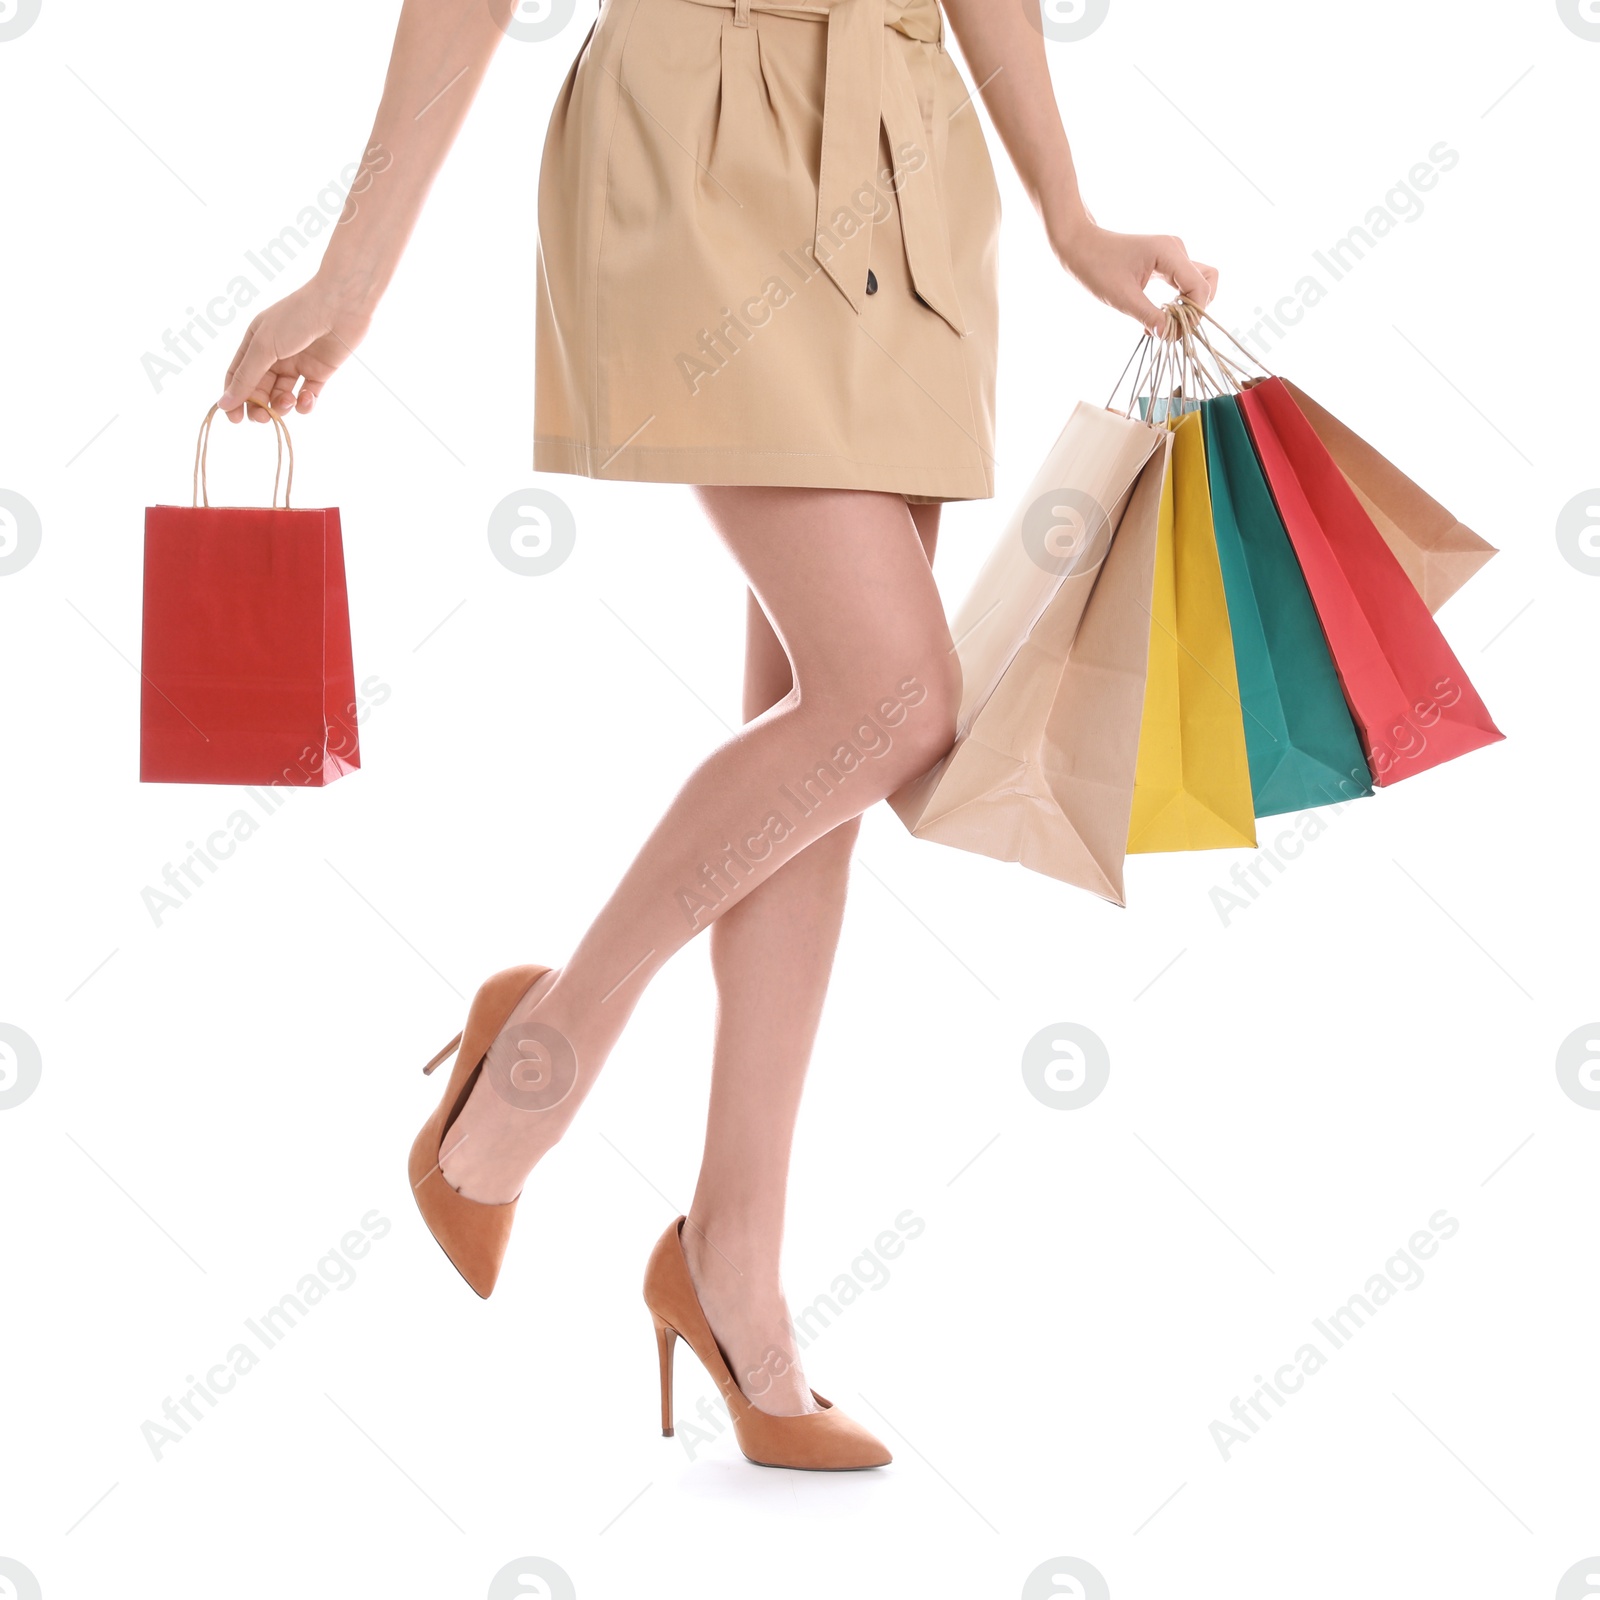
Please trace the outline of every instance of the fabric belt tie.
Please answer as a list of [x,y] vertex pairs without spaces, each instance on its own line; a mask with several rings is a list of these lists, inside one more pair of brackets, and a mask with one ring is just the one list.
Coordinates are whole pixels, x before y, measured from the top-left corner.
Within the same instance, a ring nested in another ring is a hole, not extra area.
[[[959,335],[967,332],[957,295],[941,181],[942,128],[938,151],[930,147],[933,135],[925,128],[908,52],[885,46],[888,29],[916,42],[939,43],[943,32],[938,0],[839,0],[827,7],[744,0],[694,0],[735,11],[735,22],[747,25],[750,12],[825,23],[828,29],[815,244],[816,260],[858,314],[865,310],[874,213],[883,195],[879,169],[879,128],[887,133],[906,256],[916,293]],[[841,212],[856,225],[852,235],[834,225]]]

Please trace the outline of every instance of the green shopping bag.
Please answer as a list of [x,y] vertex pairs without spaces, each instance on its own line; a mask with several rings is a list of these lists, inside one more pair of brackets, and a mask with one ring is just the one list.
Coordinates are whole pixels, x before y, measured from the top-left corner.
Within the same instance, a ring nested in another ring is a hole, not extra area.
[[1216,541],[1231,627],[1255,813],[1260,818],[1372,795],[1371,776],[1309,591],[1233,395],[1202,402]]

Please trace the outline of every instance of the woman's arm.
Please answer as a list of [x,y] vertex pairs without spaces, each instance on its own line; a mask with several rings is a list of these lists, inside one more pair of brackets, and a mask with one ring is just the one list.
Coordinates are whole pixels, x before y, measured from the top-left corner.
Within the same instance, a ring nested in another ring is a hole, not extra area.
[[[268,400],[281,415],[292,409],[309,413],[321,389],[365,335],[377,305],[395,271],[434,180],[466,116],[511,13],[514,0],[473,0],[404,0],[383,94],[360,171],[313,280],[256,316],[230,366],[219,404],[234,423],[245,415],[247,402]],[[257,406],[251,420],[268,420]]]
[[1180,240],[1170,236],[1118,234],[1099,227],[1084,205],[1049,73],[1038,0],[942,0],[991,117],[1019,177],[1042,218],[1050,243],[1061,263],[1101,300],[1137,319],[1147,330],[1166,334],[1165,315],[1144,293],[1149,280],[1157,274],[1203,307],[1216,291],[1217,270],[1192,261]]

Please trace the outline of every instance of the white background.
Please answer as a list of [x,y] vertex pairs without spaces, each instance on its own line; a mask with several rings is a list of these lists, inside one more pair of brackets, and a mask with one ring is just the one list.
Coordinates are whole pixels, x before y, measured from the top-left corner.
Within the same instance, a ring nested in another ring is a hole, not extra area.
[[[793,1307],[811,1302],[909,1208],[926,1227],[805,1354],[811,1381],[885,1437],[897,1460],[879,1474],[799,1475],[747,1466],[730,1441],[659,1437],[651,1330],[638,1290],[647,1249],[691,1193],[707,1085],[712,995],[702,942],[661,975],[570,1137],[528,1186],[501,1289],[483,1305],[450,1272],[408,1201],[403,1156],[437,1089],[418,1075],[486,973],[517,960],[560,960],[684,775],[737,718],[743,591],[684,490],[531,474],[535,175],[545,119],[591,11],[550,42],[505,44],[368,342],[297,432],[300,503],[343,508],[358,672],[391,690],[363,727],[363,771],[325,791],[301,791],[157,926],[140,894],[244,802],[238,791],[136,783],[141,508],[186,499],[191,442],[234,341],[154,387],[140,362],[363,150],[398,7],[337,0],[147,7],[47,0],[34,27],[0,46],[0,145],[5,151],[0,483],[39,510],[40,554],[0,582],[5,828],[0,1018],[38,1043],[43,1081],[0,1119],[4,1374],[0,1427],[0,1553],[30,1569],[45,1595],[480,1595],[515,1557],[557,1562],[580,1596],[1014,1595],[1052,1557],[1092,1562],[1114,1596],[1555,1595],[1562,1573],[1597,1554],[1596,1112],[1562,1092],[1553,1065],[1563,1038],[1594,1024],[1594,575],[1562,559],[1556,518],[1595,483],[1592,130],[1600,48],[1564,24],[1555,2],[1285,6],[1266,0],[1118,0],[1093,36],[1049,50],[1089,204],[1107,226],[1172,231],[1223,273],[1219,316],[1244,329],[1443,139],[1460,163],[1269,357],[1503,550],[1439,619],[1509,739],[1349,808],[1226,927],[1208,895],[1246,851],[1131,860],[1126,911],[1020,870],[911,840],[884,807],[869,817],[800,1134],[785,1271]],[[1076,399],[1104,400],[1136,331],[1061,275],[990,131],[1005,200],[998,499],[949,510],[937,572],[952,607]],[[358,1269],[158,1463],[140,1430],[374,1208],[393,1225]],[[1273,1420],[1225,1462],[1208,1431],[1443,1208],[1460,1229]],[[488,549],[490,508],[536,481],[573,508],[577,550],[548,577],[513,575]],[[1111,1051],[1109,1087],[1083,1110],[1048,1109],[1022,1082],[1026,1041],[1060,1021],[1092,1028]],[[263,500],[267,435],[229,430],[213,450],[224,500]],[[713,1389],[683,1356],[680,1414]],[[1029,1594],[1082,1593],[1046,1575]]]

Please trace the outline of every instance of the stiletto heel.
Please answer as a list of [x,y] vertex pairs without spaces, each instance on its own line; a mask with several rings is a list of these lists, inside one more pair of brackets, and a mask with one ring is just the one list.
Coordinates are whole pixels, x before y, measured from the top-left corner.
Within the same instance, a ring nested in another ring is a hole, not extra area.
[[745,1457],[757,1465],[815,1470],[856,1470],[888,1464],[893,1458],[879,1440],[812,1389],[819,1412],[784,1417],[760,1410],[745,1396],[733,1376],[705,1316],[688,1267],[682,1244],[683,1217],[679,1217],[658,1240],[647,1266],[643,1294],[655,1324],[661,1373],[663,1434],[673,1436],[671,1362],[676,1337],[688,1344],[718,1387],[729,1410],[739,1446]]
[[454,1052],[457,1058],[439,1105],[420,1130],[410,1152],[409,1171],[412,1192],[425,1223],[466,1282],[481,1297],[488,1298],[499,1275],[518,1200],[489,1205],[471,1200],[451,1187],[440,1169],[440,1156],[448,1130],[464,1106],[492,1044],[530,988],[550,968],[530,965],[507,969],[484,982],[471,1003],[465,1028],[422,1069],[429,1075]]
[[460,1046],[463,1035],[459,1033],[432,1058],[422,1069],[424,1075],[429,1075]]
[[662,1431],[664,1437],[674,1437],[673,1392],[673,1358],[675,1342],[678,1337],[676,1331],[658,1317],[654,1319],[658,1349],[661,1393]]

